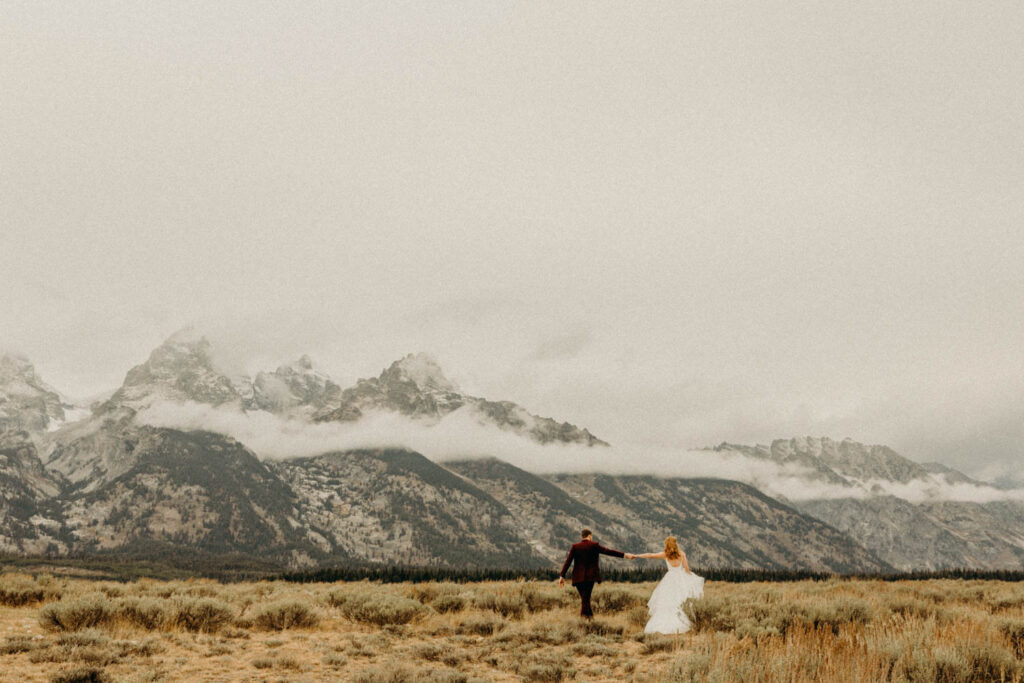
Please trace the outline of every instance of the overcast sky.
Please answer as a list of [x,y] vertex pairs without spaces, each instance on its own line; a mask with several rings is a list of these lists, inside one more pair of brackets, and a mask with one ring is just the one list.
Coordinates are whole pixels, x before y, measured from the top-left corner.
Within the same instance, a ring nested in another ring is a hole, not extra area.
[[990,479],[1024,467],[1024,5],[1016,2],[500,3],[4,2],[0,9],[0,345],[27,353],[50,384],[82,397],[118,385],[128,369],[177,328],[194,323],[251,371],[307,352],[342,383],[373,374],[409,351],[430,351],[465,390],[587,426],[603,439],[665,447],[758,442],[804,434],[888,444],[916,460],[938,460]]

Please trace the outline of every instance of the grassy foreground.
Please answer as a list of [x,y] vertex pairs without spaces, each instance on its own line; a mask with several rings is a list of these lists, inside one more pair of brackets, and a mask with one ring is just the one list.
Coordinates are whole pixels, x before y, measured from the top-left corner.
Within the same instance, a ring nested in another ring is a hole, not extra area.
[[427,583],[314,583],[260,582],[221,584],[209,580],[109,582],[0,573],[0,679],[7,681],[358,681],[369,683],[503,681],[623,680],[644,681],[1021,681],[1024,676],[1024,583],[948,580],[901,582],[846,580],[732,584],[709,582],[705,598],[687,605],[696,629],[682,636],[645,636],[646,602],[654,584],[602,584],[595,589],[596,620],[580,621],[575,591],[546,582]]

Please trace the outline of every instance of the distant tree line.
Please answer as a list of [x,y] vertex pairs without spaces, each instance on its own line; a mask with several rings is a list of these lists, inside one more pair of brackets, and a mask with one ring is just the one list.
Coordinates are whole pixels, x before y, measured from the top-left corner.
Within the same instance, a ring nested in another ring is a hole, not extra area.
[[[464,583],[481,581],[556,580],[559,572],[552,569],[510,569],[492,568],[470,569],[391,565],[382,567],[350,566],[327,567],[283,573],[273,578],[300,583],[370,580],[385,583],[443,581]],[[820,581],[836,578],[843,578],[891,581],[941,579],[1024,581],[1024,570],[994,570],[954,569],[876,574],[840,574],[799,570],[769,569],[694,568],[694,572],[709,580],[734,583],[755,582],[787,582],[811,580]],[[601,571],[604,579],[608,581],[636,583],[659,581],[665,573],[662,567],[652,566],[640,569],[609,569]]]
[[[241,554],[217,555],[194,552],[190,554],[157,551],[143,554],[124,554],[115,552],[73,557],[33,557],[0,555],[0,571],[43,572],[73,574],[82,578],[129,581],[140,578],[171,579],[202,577],[227,582],[275,579],[301,583],[369,580],[384,583],[439,581],[466,582],[531,580],[554,581],[559,576],[554,568],[517,567],[449,568],[434,566],[371,564],[367,562],[351,561],[340,565],[285,572],[278,563]],[[940,579],[1024,581],[1024,568],[1013,570],[988,570],[957,568],[937,570],[863,574],[842,574],[782,569],[750,569],[695,567],[694,571],[709,580],[734,583],[763,582],[821,581],[836,578],[894,581]],[[645,567],[624,569],[606,567],[602,572],[605,580],[634,583],[658,581],[665,574],[662,566],[653,564]]]

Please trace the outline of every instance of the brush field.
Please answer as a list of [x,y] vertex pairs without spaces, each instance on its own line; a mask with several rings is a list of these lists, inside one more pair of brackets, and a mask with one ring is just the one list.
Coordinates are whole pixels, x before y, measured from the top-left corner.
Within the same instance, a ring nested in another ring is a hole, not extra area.
[[900,581],[835,580],[782,583],[708,583],[704,599],[687,604],[695,630],[682,636],[643,635],[647,601],[654,584],[601,583],[594,591],[596,619],[579,620],[577,593],[549,582],[521,581],[470,583],[321,583],[255,582],[223,584],[208,580],[119,582],[0,573],[0,681],[355,681],[365,683],[454,683],[476,681],[944,681],[1021,681],[1024,676],[1024,582],[950,580]]

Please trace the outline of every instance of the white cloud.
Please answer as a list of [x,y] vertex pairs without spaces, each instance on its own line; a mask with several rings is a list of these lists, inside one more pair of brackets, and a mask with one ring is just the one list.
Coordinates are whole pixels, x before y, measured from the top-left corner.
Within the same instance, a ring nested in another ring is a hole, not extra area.
[[750,484],[771,495],[792,500],[845,497],[861,498],[881,494],[895,495],[916,502],[928,500],[970,500],[979,502],[1020,497],[1020,493],[962,484],[950,484],[936,475],[926,481],[898,484],[870,481],[851,488],[810,480],[811,471],[795,465],[783,465],[734,453],[621,444],[606,448],[593,448],[572,444],[541,444],[488,424],[481,424],[472,409],[462,408],[435,422],[414,420],[392,412],[373,413],[354,423],[329,422],[311,423],[298,419],[283,418],[264,411],[244,412],[235,408],[216,408],[193,402],[180,403],[160,401],[139,412],[136,419],[143,424],[189,430],[206,430],[226,434],[245,444],[262,458],[281,459],[316,455],[332,451],[365,448],[401,447],[414,450],[437,462],[488,457],[496,457],[528,471],[541,474],[594,472],[692,478],[707,477],[735,480]]

